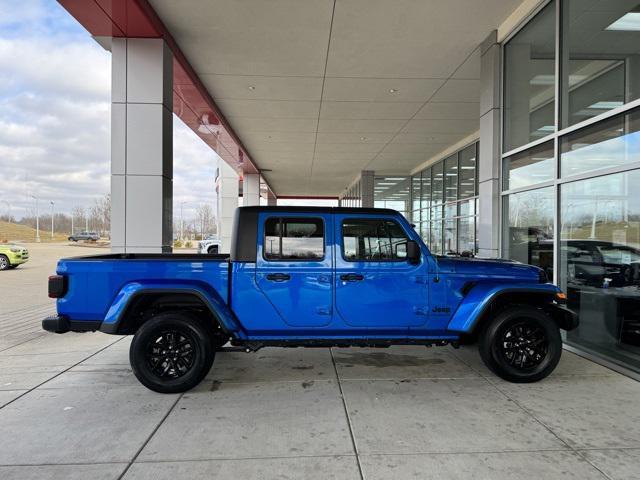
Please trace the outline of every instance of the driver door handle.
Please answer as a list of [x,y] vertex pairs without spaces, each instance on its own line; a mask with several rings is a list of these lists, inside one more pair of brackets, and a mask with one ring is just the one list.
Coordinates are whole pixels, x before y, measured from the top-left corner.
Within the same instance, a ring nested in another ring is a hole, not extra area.
[[344,274],[340,276],[340,279],[344,281],[352,281],[350,282],[356,281],[360,281],[364,280],[364,276],[360,274],[352,273],[348,273],[350,274]]
[[271,274],[267,274],[266,276],[267,280],[278,282],[283,282],[288,280],[292,277],[288,274],[280,273],[273,273]]

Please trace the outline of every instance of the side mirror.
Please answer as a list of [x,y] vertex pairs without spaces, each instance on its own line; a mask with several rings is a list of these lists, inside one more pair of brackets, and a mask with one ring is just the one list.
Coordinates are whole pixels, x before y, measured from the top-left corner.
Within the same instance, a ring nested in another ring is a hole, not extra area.
[[420,263],[421,259],[421,252],[418,242],[411,240],[407,240],[407,258],[409,263],[416,264]]

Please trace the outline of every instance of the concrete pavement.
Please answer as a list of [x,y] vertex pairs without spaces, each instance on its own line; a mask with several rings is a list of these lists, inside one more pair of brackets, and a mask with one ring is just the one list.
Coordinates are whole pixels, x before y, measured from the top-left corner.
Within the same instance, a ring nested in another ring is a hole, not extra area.
[[556,373],[538,384],[512,385],[493,376],[483,365],[474,348],[393,347],[388,349],[265,349],[255,353],[219,352],[207,378],[196,389],[181,395],[162,395],[147,390],[137,382],[128,365],[129,338],[93,333],[56,335],[39,331],[38,320],[52,309],[51,304],[0,312],[0,479],[175,479],[179,478],[306,479],[529,479],[533,478],[636,480],[640,471],[640,383],[565,351]]

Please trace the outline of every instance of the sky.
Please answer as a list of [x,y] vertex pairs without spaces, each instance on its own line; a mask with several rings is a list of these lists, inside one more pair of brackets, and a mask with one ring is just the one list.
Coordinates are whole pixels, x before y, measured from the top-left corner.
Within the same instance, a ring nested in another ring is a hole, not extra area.
[[[111,54],[98,45],[84,29],[54,0],[0,0],[0,214],[10,213],[18,219],[35,211],[34,195],[39,198],[40,208],[48,211],[51,201],[55,202],[55,211],[70,213],[75,206],[90,207],[96,199],[110,192],[110,112]],[[194,216],[198,204],[209,203],[215,211],[215,173],[219,157],[174,115],[174,216],[179,215],[179,205],[184,202],[184,219]]]

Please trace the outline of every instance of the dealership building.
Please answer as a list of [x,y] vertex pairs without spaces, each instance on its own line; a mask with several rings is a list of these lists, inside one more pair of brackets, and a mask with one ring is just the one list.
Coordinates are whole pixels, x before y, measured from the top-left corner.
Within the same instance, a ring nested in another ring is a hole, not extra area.
[[173,204],[172,114],[176,115],[222,158],[218,182],[221,232],[225,249],[241,183],[243,205],[274,204],[280,199],[337,199],[342,206],[395,208],[410,220],[433,253],[501,257],[538,265],[567,292],[570,306],[580,314],[581,326],[565,336],[567,347],[616,368],[640,372],[640,6],[637,0],[272,0],[58,0],[112,54],[111,173],[113,251],[123,252],[162,252],[171,251]]

